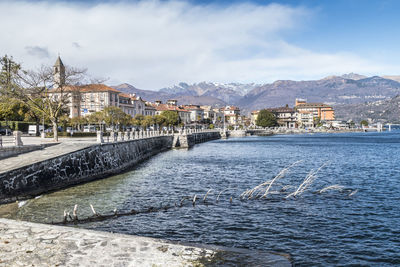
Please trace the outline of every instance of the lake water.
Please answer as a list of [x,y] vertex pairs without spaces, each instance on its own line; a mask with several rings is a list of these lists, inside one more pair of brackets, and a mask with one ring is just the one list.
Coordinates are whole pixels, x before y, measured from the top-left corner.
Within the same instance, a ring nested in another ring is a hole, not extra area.
[[[162,205],[180,204],[182,197],[197,195],[198,203],[194,208],[189,200],[185,200],[182,207],[173,208],[165,212],[157,212],[124,217],[100,222],[83,224],[79,227],[197,243],[205,243],[290,254],[295,264],[299,266],[356,265],[392,266],[400,264],[400,133],[394,131],[382,133],[280,135],[265,137],[248,137],[214,141],[198,145],[188,150],[173,150],[162,153],[143,163],[134,170],[124,174],[45,195],[40,198],[29,201],[11,217],[38,222],[61,221],[64,209],[72,210],[75,203],[79,205],[78,213],[81,218],[92,215],[88,204],[92,204],[99,213],[110,213],[115,208],[121,211],[139,210]],[[266,199],[239,199],[242,192],[274,177],[284,168],[299,160],[284,176],[273,183]],[[316,170],[323,165],[311,185],[295,197],[284,198],[295,191],[312,169]],[[322,193],[317,191],[331,185],[341,185],[343,190],[328,190]],[[203,198],[208,189],[212,190],[203,204]],[[217,196],[223,189],[219,200],[216,204]]]

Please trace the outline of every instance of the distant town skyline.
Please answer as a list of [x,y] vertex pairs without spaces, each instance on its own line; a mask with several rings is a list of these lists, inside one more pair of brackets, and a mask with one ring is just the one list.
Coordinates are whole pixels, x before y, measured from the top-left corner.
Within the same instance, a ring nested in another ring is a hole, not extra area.
[[0,53],[12,56],[26,68],[35,68],[43,64],[52,65],[59,53],[65,64],[78,67],[87,67],[92,76],[108,78],[107,84],[129,83],[139,88],[153,90],[183,82],[191,83],[205,81],[215,82],[266,83],[281,79],[306,80],[352,72],[367,75],[400,75],[400,53],[398,47],[400,36],[396,34],[400,24],[397,13],[400,7],[400,1],[391,0],[385,1],[313,1],[309,0],[287,1],[71,1],[0,1],[0,29],[3,36],[0,40]]

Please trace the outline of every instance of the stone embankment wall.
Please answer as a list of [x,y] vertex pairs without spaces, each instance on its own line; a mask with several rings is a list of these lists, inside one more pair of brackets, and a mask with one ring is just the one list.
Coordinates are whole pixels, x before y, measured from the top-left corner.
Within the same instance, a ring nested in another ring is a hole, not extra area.
[[221,135],[219,131],[209,131],[207,132],[196,132],[190,133],[184,132],[180,134],[177,134],[174,136],[173,145],[174,148],[189,148],[195,145],[196,144],[201,143],[212,140],[220,139]]
[[135,140],[113,143],[100,144],[91,146],[77,151],[47,160],[39,162],[23,167],[0,173],[0,203],[8,203],[20,199],[29,198],[46,192],[63,188],[71,185],[102,178],[119,173],[133,167],[137,163],[146,159],[160,152],[171,148],[173,139],[173,136],[160,136]]

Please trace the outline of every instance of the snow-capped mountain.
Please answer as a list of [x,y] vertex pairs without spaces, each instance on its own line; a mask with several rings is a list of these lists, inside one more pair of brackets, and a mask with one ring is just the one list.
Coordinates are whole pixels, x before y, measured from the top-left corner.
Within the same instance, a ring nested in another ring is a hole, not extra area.
[[160,89],[160,92],[169,94],[175,96],[175,97],[184,95],[197,96],[205,96],[217,98],[227,103],[236,103],[251,90],[258,86],[254,83],[250,84],[230,83],[204,82],[190,84],[184,83],[180,83],[177,85]]

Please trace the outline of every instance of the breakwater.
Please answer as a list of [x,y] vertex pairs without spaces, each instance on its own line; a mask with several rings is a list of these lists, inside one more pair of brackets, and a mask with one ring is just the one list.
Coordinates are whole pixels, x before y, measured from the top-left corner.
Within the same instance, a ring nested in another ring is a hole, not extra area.
[[[17,200],[30,198],[43,193],[56,190],[81,183],[103,178],[123,172],[133,167],[138,163],[158,153],[172,148],[174,139],[185,140],[188,148],[194,144],[218,138],[219,132],[214,131],[210,132],[199,132],[162,136],[156,136],[110,143],[95,144],[69,153],[63,154],[44,160],[12,169],[8,169],[4,171],[0,171],[0,203],[9,203]],[[29,152],[23,156],[29,157]]]

